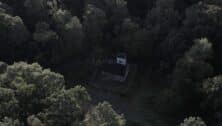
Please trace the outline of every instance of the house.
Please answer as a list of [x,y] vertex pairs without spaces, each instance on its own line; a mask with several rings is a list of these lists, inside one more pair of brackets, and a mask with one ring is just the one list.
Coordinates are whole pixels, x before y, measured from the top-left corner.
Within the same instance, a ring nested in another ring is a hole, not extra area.
[[136,69],[137,69],[135,64],[129,64],[127,59],[127,55],[123,54],[116,54],[118,55],[103,57],[105,58],[100,59],[100,64],[97,65],[97,68],[94,73],[89,84],[96,88],[101,89],[105,91],[109,91],[114,92],[121,94],[128,94],[126,93],[130,90],[133,83],[131,82],[135,81]]
[[101,72],[103,76],[103,79],[110,80],[118,81],[120,82],[124,82],[126,79],[128,75],[129,71],[129,66],[127,62],[127,56],[123,53],[119,53],[121,54],[117,54],[115,58],[109,59],[103,62],[101,69],[102,72]]

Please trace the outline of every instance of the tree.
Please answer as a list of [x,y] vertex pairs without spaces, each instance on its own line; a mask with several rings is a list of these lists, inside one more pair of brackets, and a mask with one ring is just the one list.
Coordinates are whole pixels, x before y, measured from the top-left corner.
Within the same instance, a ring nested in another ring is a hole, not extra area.
[[[100,1],[96,0],[88,0],[86,3],[94,5],[99,8],[103,10],[104,10],[105,13],[107,17],[108,21],[107,29],[109,33],[106,33],[106,36],[111,36],[109,37],[117,36],[119,34],[121,25],[125,18],[129,17],[127,6],[127,2],[124,0],[104,0]],[[109,39],[111,38],[106,38]]]
[[83,28],[86,36],[85,36],[90,47],[93,46],[97,45],[101,45],[103,43],[104,39],[104,34],[105,26],[106,26],[108,22],[107,19],[106,14],[102,9],[98,8],[93,5],[88,4],[84,13],[83,20]]
[[185,121],[178,126],[207,126],[203,120],[199,117],[190,117],[183,120]]
[[14,120],[10,118],[5,117],[5,118],[0,121],[0,126],[21,126],[22,125],[19,120]]
[[[5,12],[0,11],[0,36],[1,36],[0,40],[2,43],[1,47],[0,48],[0,57],[5,59],[7,60],[11,60],[16,58],[20,55],[19,54],[21,55],[22,51],[21,49],[23,49],[22,46],[28,39],[29,37],[29,32],[24,24],[22,19],[18,16],[13,16]],[[16,52],[14,51],[17,50]]]
[[77,16],[72,16],[70,12],[66,10],[62,10],[60,9],[56,11],[53,16],[53,19],[56,25],[59,34],[61,38],[61,40],[59,44],[60,49],[58,52],[60,53],[56,54],[60,57],[60,61],[69,60],[67,59],[74,58],[73,56],[78,57],[77,53],[78,54],[80,54],[81,51],[83,51],[83,38],[84,36],[83,27],[80,21]]
[[175,66],[177,61],[184,56],[184,54],[191,46],[192,48],[193,43],[193,39],[190,35],[189,31],[185,28],[179,28],[181,29],[176,29],[171,31],[166,38],[160,45],[159,50],[159,59],[160,65],[159,63],[159,68],[158,68],[160,72],[164,75],[168,75],[168,74],[172,73],[173,70]]
[[35,115],[32,115],[27,118],[27,122],[28,126],[46,126],[41,122],[42,121],[38,119]]
[[163,45],[166,41],[168,35],[173,31],[178,29],[180,25],[180,21],[181,19],[180,15],[178,11],[174,9],[174,4],[173,0],[163,1],[165,0],[157,0],[156,2],[156,6],[151,9],[148,13],[145,20],[144,24],[148,33],[149,39],[149,43],[152,43],[152,54],[153,58],[152,63],[155,65],[151,66],[155,69],[154,70],[162,69],[159,67],[163,67],[161,63],[160,55],[161,50],[161,45]]
[[[50,22],[52,22],[52,16],[60,7],[59,0],[23,0],[24,2],[20,1],[22,2],[19,4],[23,3],[23,5],[20,5],[19,7],[20,11],[22,6],[23,7],[21,12],[20,13],[23,17],[24,21],[26,21],[26,24],[29,29],[33,31],[35,30],[35,24],[37,24],[39,22],[45,21],[49,23]],[[31,17],[33,18],[30,18]]]
[[[100,8],[106,12],[107,16],[113,16],[111,17],[115,20],[123,19],[128,15],[127,2],[124,0],[104,0],[100,1],[96,0],[87,0],[86,3],[88,4],[92,4],[99,8]],[[116,19],[113,18],[116,17]]]
[[[187,106],[187,109],[192,108],[193,112],[194,111],[198,110],[200,102],[201,97],[200,92],[202,80],[203,80],[208,77],[213,73],[213,69],[211,65],[207,62],[211,59],[212,55],[212,44],[205,38],[201,38],[203,39],[196,40],[195,44],[193,45],[189,51],[185,53],[185,56],[178,61],[174,70],[173,77],[173,89],[174,87],[179,96],[182,96],[185,106]],[[195,108],[194,104],[195,105],[197,106]]]
[[175,79],[174,82],[175,83],[179,84],[181,82],[192,81],[196,82],[201,81],[205,78],[212,74],[212,66],[206,61],[209,61],[212,57],[212,45],[208,40],[207,38],[203,38],[195,41],[194,45],[186,52],[183,58],[179,59],[175,68],[174,73],[173,75]]
[[6,2],[2,3],[4,2],[0,2],[0,12],[3,12],[8,14],[12,14],[12,8],[7,4],[4,3]]
[[169,106],[168,108],[164,108],[164,110],[168,110],[171,115],[171,116],[180,118],[181,117],[189,115],[195,113],[200,113],[200,107],[202,96],[201,90],[202,86],[202,81],[206,78],[212,75],[213,71],[213,69],[211,65],[207,62],[211,59],[212,55],[212,44],[206,38],[202,38],[195,41],[194,45],[188,50],[182,58],[178,60],[172,75],[172,83],[171,88],[166,91],[165,93],[165,90],[161,96],[161,98],[164,94],[164,99],[166,104],[165,107]]
[[[20,43],[26,41],[28,36],[28,32],[26,26],[24,24],[22,19],[18,16],[13,16],[4,12],[0,12],[0,20],[1,18],[0,23],[0,32],[2,36],[1,38],[2,40],[2,37],[6,37],[8,38],[4,38],[8,40],[7,42],[13,42]],[[6,36],[3,36],[4,35]]]
[[178,12],[174,9],[172,4],[169,4],[173,2],[171,2],[159,0],[156,2],[157,6],[152,9],[151,10],[147,15],[145,23],[146,24],[146,28],[151,32],[152,32],[153,37],[155,37],[154,39],[157,44],[164,40],[165,38],[171,30],[176,29],[179,25],[180,20],[180,16]]
[[121,29],[119,34],[116,40],[114,40],[116,46],[114,47],[118,47],[118,52],[119,52],[123,51],[127,53],[130,58],[143,59],[147,59],[148,61],[151,57],[153,45],[152,41],[149,40],[149,37],[151,37],[149,33],[146,29],[140,27],[139,24],[136,23],[131,20],[133,19],[127,18],[123,21],[123,22],[120,29]]
[[3,62],[0,62],[0,74],[4,73],[5,72],[7,68],[7,64]]
[[22,16],[21,17],[23,16],[19,14],[23,14],[24,10],[24,1],[26,0],[22,0],[18,2],[19,1],[13,0],[1,0],[2,5],[1,3],[0,7],[1,6],[0,8],[4,7],[2,8],[6,7],[5,10],[10,14],[14,14]]
[[27,13],[28,13],[35,16],[43,17],[47,18],[44,16],[51,15],[58,9],[57,0],[25,0],[24,3],[25,8],[27,9]]
[[64,126],[71,125],[75,126],[76,125],[80,125],[85,112],[87,111],[87,106],[88,106],[91,99],[87,92],[86,93],[86,89],[80,86],[76,86],[75,88],[72,88],[68,90],[63,90],[54,94],[47,99],[47,105],[49,106],[45,111],[44,113],[40,113],[40,115],[48,126]]
[[221,26],[221,22],[220,24],[222,18],[221,13],[222,10],[220,6],[212,4],[208,4],[204,2],[198,2],[198,3],[193,5],[190,7],[186,9],[186,17],[184,21],[183,20],[183,24],[185,27],[190,29],[190,33],[191,33],[193,37],[201,37],[203,36],[210,37],[214,38],[212,37],[218,34],[216,33],[221,29],[219,29]]
[[58,37],[57,33],[51,30],[50,30],[49,26],[50,25],[45,22],[40,22],[36,24],[36,28],[34,33],[33,35],[33,39],[38,42],[42,42],[43,44],[49,41],[54,41],[52,40],[56,41],[58,38]]
[[203,1],[205,2],[200,2],[191,6],[191,7],[186,10],[186,18],[183,23],[189,30],[189,32],[192,36],[190,37],[194,37],[196,38],[201,36],[205,36],[209,38],[213,42],[214,46],[215,55],[214,56],[215,68],[216,70],[221,68],[221,65],[220,65],[222,61],[220,57],[220,52],[222,48],[221,43],[220,45],[221,36],[219,33],[221,32],[222,24],[221,25],[222,15],[221,16],[222,9],[221,5],[213,2],[214,1],[208,2],[210,1]]
[[114,37],[119,35],[120,31],[121,24],[122,24],[125,18],[129,17],[127,6],[127,2],[124,0],[104,0],[105,5],[104,6],[103,11],[104,9],[108,18],[109,22],[108,29],[109,27],[111,31],[112,31],[110,35],[108,35]]
[[204,81],[202,85],[202,89],[204,97],[203,101],[202,102],[202,108],[205,113],[205,116],[208,117],[209,122],[213,124],[218,123],[217,120],[220,120],[220,115],[222,112],[222,100],[221,102],[222,94],[222,90],[221,92],[222,86],[222,76],[220,75],[218,76],[214,76],[216,77],[209,78]]
[[49,70],[43,70],[43,68],[39,65],[35,63],[33,64],[29,64],[22,62],[18,62],[20,63],[15,63],[12,65],[8,66],[5,72],[1,74],[0,75],[0,79],[1,87],[6,88],[7,88],[6,91],[10,91],[11,92],[11,96],[15,96],[15,99],[18,100],[19,110],[18,116],[26,116],[30,113],[34,113],[40,111],[43,107],[45,98],[49,96],[54,92],[56,92],[62,89],[64,85],[64,79],[62,75],[52,72]]
[[118,22],[122,23],[120,22],[127,17],[128,17],[128,15],[127,2],[124,0],[104,0],[105,5],[103,6],[105,7],[104,10],[105,10],[107,15],[112,17],[110,17],[111,22],[116,23],[120,23]]
[[[172,30],[164,42],[161,43],[161,49],[157,49],[160,50],[160,59],[157,60],[162,62],[161,63],[161,67],[158,68],[163,68],[161,72],[165,71],[169,73],[171,72],[173,67],[174,67],[176,62],[179,58],[183,56],[184,52],[189,49],[192,45],[193,44],[192,40],[204,36],[210,39],[215,46],[214,47],[214,51],[220,52],[218,51],[222,50],[220,48],[220,41],[218,33],[220,33],[220,27],[221,27],[219,22],[221,22],[221,7],[216,4],[209,4],[206,2],[198,2],[194,0],[195,1],[187,1],[187,3],[192,3],[193,5],[187,8],[186,11],[183,10],[185,13],[185,16],[182,22],[182,25],[180,25],[180,28]],[[213,58],[218,61],[216,61],[218,65],[216,66],[220,67],[220,60],[218,53],[214,53],[217,54],[213,56],[217,57],[219,58]],[[182,0],[177,0],[175,4],[180,1],[184,1]],[[180,17],[183,17],[183,14],[180,14]],[[185,7],[188,4],[184,4]]]
[[[0,122],[0,126],[21,126],[23,124],[27,124],[30,126],[45,126],[43,125],[52,126],[79,126],[84,125],[84,121],[86,117],[88,118],[90,117],[85,115],[91,110],[89,108],[92,106],[91,99],[85,88],[80,86],[76,86],[70,89],[65,89],[65,84],[63,76],[57,73],[52,72],[48,69],[44,69],[36,63],[30,64],[23,62],[19,62],[11,65],[7,65],[5,70],[0,75],[0,120],[4,121]],[[125,122],[124,118],[113,110],[110,105],[105,103],[100,105],[95,110],[102,114],[96,115],[99,117],[92,117],[92,119],[95,119],[95,122],[103,118],[106,124],[112,124],[109,126],[123,126]],[[21,124],[21,125],[17,124],[17,120],[12,119],[19,119]]]
[[71,11],[73,15],[80,17],[81,17],[84,11],[85,7],[84,4],[85,6],[85,0],[73,0],[75,1],[71,0],[60,0],[62,1],[58,4],[62,3],[60,4],[64,4],[64,7]]
[[3,88],[1,87],[2,85],[0,84],[0,109],[1,107],[0,114],[0,119],[1,119],[7,116],[10,117],[15,117],[19,116],[17,114],[19,111],[19,103],[17,99],[16,100],[15,95],[12,89]]
[[87,113],[89,114],[87,114],[85,119],[84,122],[86,125],[87,126],[125,126],[126,121],[123,116],[124,115],[119,115],[113,110],[111,105],[109,103],[105,102],[101,103],[99,103],[96,107],[92,108],[92,110]]
[[[58,58],[54,55],[58,55],[55,53],[57,53],[58,47],[57,47],[59,43],[59,36],[55,31],[51,30],[49,24],[45,22],[40,22],[36,24],[35,33],[34,31],[33,36],[34,42],[30,42],[31,47],[34,53],[34,50],[36,50],[36,53],[34,57],[41,63],[45,64],[46,65],[52,64],[56,62],[56,58]],[[46,57],[47,59],[47,60],[45,59]],[[37,48],[34,48],[35,47]]]

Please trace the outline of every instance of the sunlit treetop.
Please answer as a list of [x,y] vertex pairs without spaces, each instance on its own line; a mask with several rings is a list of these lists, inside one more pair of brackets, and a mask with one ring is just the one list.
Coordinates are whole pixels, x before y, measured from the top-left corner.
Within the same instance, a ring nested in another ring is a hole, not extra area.
[[190,117],[183,120],[185,121],[178,126],[206,126],[205,122],[199,117]]

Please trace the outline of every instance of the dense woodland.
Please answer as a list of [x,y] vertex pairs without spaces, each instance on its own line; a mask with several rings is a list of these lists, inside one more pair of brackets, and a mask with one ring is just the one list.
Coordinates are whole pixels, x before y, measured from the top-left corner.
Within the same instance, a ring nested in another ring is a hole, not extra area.
[[[0,0],[0,115],[0,126],[222,126],[222,120],[222,42],[222,0],[216,0]],[[127,83],[133,83],[131,88],[126,94],[119,96],[128,98],[129,106],[133,103],[136,112],[125,113],[113,102],[114,108],[108,100],[97,102],[98,100],[92,96],[98,92],[89,88],[90,79],[100,64],[99,62],[106,57],[115,55],[121,52],[126,53],[130,64],[134,64],[138,67],[134,75],[134,81]],[[128,117],[135,117],[135,120]]]

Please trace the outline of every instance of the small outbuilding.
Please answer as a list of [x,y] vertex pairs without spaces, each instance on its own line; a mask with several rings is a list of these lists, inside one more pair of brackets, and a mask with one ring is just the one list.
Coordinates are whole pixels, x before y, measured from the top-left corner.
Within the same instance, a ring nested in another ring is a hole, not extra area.
[[117,53],[116,59],[116,63],[122,65],[126,66],[127,64],[127,58],[126,54],[122,53],[118,54]]
[[[127,58],[126,54],[122,53],[118,53],[120,54],[117,54],[115,58],[109,59],[103,62],[101,70],[103,72],[101,72],[103,76],[103,78],[104,78],[116,81],[124,82],[126,79],[128,75],[129,71],[129,66],[127,62]],[[110,62],[111,61],[113,62]]]

